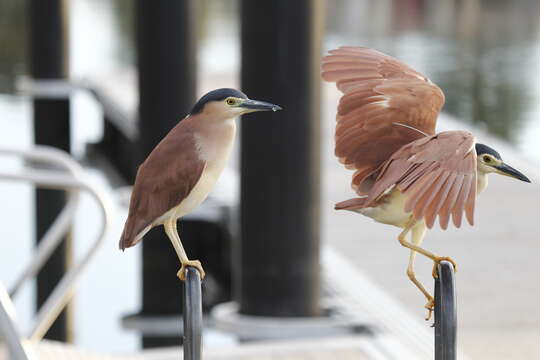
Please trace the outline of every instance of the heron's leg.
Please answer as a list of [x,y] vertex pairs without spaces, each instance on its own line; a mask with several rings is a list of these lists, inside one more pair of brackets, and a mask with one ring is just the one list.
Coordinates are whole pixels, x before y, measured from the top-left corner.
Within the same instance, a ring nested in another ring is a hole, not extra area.
[[171,242],[178,256],[181,263],[181,267],[177,274],[177,275],[183,282],[185,279],[185,272],[187,266],[191,266],[197,269],[201,275],[201,279],[204,279],[205,273],[199,260],[189,260],[186,253],[184,249],[177,230],[177,223],[176,219],[168,219],[164,224],[165,231]]
[[[434,308],[434,299],[432,295],[427,291],[420,281],[416,278],[414,270],[414,261],[416,253],[414,250],[410,251],[409,263],[407,269],[407,274],[409,278],[417,287],[424,295],[428,301],[425,307],[428,310],[428,314],[426,318],[426,322],[430,319]],[[419,223],[412,227],[411,241],[415,246],[420,246],[423,240],[425,234],[426,228],[424,223]]]
[[457,265],[454,260],[449,257],[444,257],[438,256],[424,249],[417,245],[411,243],[407,241],[406,236],[411,229],[416,225],[417,221],[411,215],[411,218],[398,237],[398,239],[401,245],[417,252],[433,260],[434,264],[433,272],[432,273],[434,278],[438,277],[436,270],[437,266],[440,262],[445,260],[451,262],[454,267],[454,270],[457,271]]

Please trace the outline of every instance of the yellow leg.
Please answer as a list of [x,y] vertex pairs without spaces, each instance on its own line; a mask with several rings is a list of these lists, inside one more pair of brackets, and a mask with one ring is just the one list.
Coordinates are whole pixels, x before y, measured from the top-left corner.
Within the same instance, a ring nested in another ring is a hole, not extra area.
[[[424,307],[428,310],[428,314],[426,318],[426,322],[430,320],[434,307],[434,299],[432,295],[428,292],[420,281],[416,278],[414,270],[414,261],[416,253],[413,249],[410,252],[409,263],[407,269],[407,275],[410,279],[424,295],[428,301]],[[420,246],[423,240],[425,234],[426,228],[424,223],[418,223],[412,227],[412,234],[411,238],[412,242],[415,246]]]
[[176,219],[171,219],[164,223],[165,231],[171,242],[178,256],[181,263],[181,267],[177,274],[177,275],[183,282],[185,279],[186,266],[190,266],[195,268],[199,271],[202,280],[205,276],[205,273],[199,260],[189,260],[186,253],[184,249],[177,230],[177,224]]
[[432,273],[433,277],[437,279],[437,273],[436,269],[438,264],[442,261],[446,260],[452,263],[456,272],[457,270],[457,264],[449,257],[441,257],[434,254],[424,249],[417,245],[411,243],[407,241],[406,236],[411,229],[416,225],[416,222],[412,216],[408,223],[398,237],[398,239],[401,245],[421,254],[433,260],[434,262],[434,267]]

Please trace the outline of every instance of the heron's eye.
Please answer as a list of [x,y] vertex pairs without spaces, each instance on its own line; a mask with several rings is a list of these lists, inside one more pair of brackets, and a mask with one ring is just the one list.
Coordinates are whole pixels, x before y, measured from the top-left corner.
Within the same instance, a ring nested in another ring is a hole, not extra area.
[[483,161],[486,163],[491,163],[492,161],[491,157],[486,155],[486,156],[483,157]]
[[232,98],[228,98],[226,101],[227,104],[231,106],[236,104],[236,100]]

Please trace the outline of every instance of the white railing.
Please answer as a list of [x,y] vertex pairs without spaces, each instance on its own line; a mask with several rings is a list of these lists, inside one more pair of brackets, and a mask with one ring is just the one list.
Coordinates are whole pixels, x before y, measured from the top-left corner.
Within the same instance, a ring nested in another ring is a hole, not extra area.
[[[32,359],[31,349],[26,345],[27,340],[33,342],[41,340],[54,321],[73,296],[76,283],[100,247],[112,222],[112,208],[110,198],[107,192],[87,180],[84,176],[84,169],[66,153],[54,148],[42,146],[36,146],[30,150],[15,150],[0,147],[0,156],[11,156],[49,166],[45,168],[26,168],[16,173],[0,170],[0,180],[24,181],[29,182],[39,187],[52,189],[65,190],[68,194],[68,199],[65,206],[41,240],[30,263],[17,279],[9,295],[0,281],[0,331],[3,338],[13,359]],[[96,238],[86,251],[63,276],[34,318],[29,332],[24,337],[16,321],[12,299],[18,292],[24,283],[35,276],[61,241],[73,220],[74,215],[78,202],[79,194],[83,191],[89,193],[98,203],[102,220]]]

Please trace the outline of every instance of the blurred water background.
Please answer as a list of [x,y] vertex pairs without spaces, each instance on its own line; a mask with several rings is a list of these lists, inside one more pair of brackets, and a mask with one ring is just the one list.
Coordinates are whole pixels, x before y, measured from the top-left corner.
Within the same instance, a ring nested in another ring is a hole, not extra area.
[[[525,157],[540,164],[540,145],[535,136],[540,136],[540,87],[536,80],[540,67],[539,17],[540,2],[533,0],[516,1],[496,0],[449,0],[436,2],[427,0],[328,0],[326,7],[326,29],[323,47],[324,51],[343,44],[373,47],[397,57],[423,73],[442,88],[446,95],[446,104],[443,110],[462,120],[487,129],[519,149]],[[88,78],[115,83],[117,75],[133,68],[135,59],[133,0],[71,0],[70,6],[70,75],[72,79]],[[107,248],[103,253],[77,298],[76,314],[77,328],[77,344],[91,349],[122,351],[135,349],[138,344],[136,336],[121,330],[119,320],[120,315],[138,310],[138,249],[126,256]],[[17,0],[0,0],[0,144],[23,148],[31,144],[31,109],[28,98],[16,95],[15,81],[18,76],[27,74],[27,31],[25,2]],[[200,74],[215,73],[237,74],[239,69],[238,0],[198,0],[200,13],[198,53]],[[32,218],[12,215],[30,212],[32,192],[28,185],[1,185],[0,194],[5,200],[0,208],[0,217],[12,226],[0,226],[0,274],[9,281],[16,273],[19,260],[23,263],[28,259],[33,233]],[[101,133],[100,109],[85,95],[76,95],[73,104],[75,124],[72,134],[74,153],[80,156],[84,150],[84,142],[98,140]],[[123,298],[112,306],[99,292],[106,284],[112,293]],[[23,313],[30,309],[33,290],[29,287],[18,305]],[[109,323],[103,324],[84,309],[98,308]],[[81,215],[77,219],[78,224],[92,221]],[[8,195],[15,193],[18,201],[11,201]],[[87,198],[82,207],[93,207]]]

